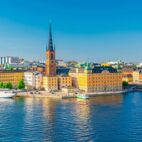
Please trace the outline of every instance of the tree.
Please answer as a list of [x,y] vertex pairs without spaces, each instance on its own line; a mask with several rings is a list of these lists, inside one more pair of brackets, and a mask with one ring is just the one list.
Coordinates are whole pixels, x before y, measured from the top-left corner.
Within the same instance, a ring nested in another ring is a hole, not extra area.
[[20,80],[18,83],[17,88],[20,89],[25,89],[25,84],[23,80]]
[[0,82],[0,88],[3,88],[3,82]]
[[125,87],[129,85],[127,81],[123,81],[123,87]]
[[3,88],[7,88],[7,87],[6,83],[3,83]]
[[6,88],[11,89],[13,88],[12,82],[11,84],[10,82],[6,84]]

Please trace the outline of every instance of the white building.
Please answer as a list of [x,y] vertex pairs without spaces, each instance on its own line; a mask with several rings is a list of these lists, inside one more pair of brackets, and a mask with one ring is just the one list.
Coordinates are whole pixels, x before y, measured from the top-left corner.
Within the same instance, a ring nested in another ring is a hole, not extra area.
[[35,88],[37,89],[41,89],[42,88],[42,84],[43,76],[41,73],[37,72],[35,75]]
[[42,78],[42,74],[38,72],[36,72],[28,71],[24,73],[24,81],[26,88],[33,89],[31,88],[36,88],[37,89],[41,88]]
[[21,58],[17,57],[6,56],[4,57],[0,57],[0,63],[1,65],[8,64],[19,64],[21,60],[19,59]]

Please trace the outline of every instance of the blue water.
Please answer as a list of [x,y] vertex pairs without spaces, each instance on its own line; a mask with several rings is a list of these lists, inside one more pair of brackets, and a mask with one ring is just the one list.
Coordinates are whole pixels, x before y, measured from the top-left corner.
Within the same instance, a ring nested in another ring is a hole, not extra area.
[[25,99],[20,98],[16,99],[0,99],[0,142],[141,142],[142,140],[142,93],[137,92],[120,95],[104,96],[96,97],[86,101],[84,100],[73,99],[67,100],[38,99],[33,99],[29,98]]

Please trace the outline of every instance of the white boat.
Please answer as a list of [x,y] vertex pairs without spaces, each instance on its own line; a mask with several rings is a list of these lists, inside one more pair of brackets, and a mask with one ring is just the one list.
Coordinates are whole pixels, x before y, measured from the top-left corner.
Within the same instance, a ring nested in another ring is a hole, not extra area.
[[12,91],[0,91],[0,98],[11,98],[15,96],[16,96],[16,92]]
[[77,98],[82,99],[90,99],[88,98],[90,97],[85,94],[77,94]]

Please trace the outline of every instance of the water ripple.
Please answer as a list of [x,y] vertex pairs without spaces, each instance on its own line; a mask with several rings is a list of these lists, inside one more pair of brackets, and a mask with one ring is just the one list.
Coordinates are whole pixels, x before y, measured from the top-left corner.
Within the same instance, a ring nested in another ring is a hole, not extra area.
[[85,101],[84,99],[83,101],[75,99],[65,100],[39,99],[29,99],[31,98],[23,99],[0,99],[0,142],[12,142],[10,141],[19,142],[81,142],[121,142],[142,142],[142,102],[142,93],[138,92],[134,92],[123,95],[103,96],[98,97]]

